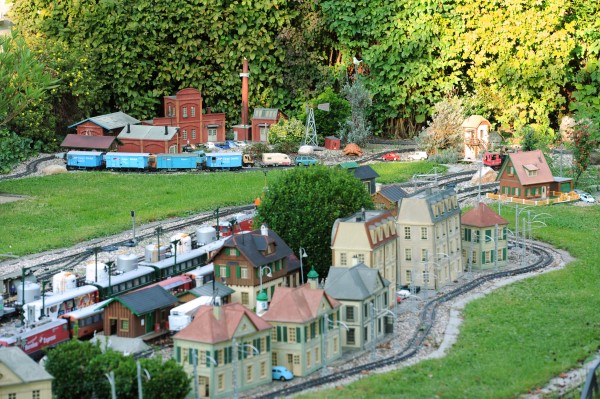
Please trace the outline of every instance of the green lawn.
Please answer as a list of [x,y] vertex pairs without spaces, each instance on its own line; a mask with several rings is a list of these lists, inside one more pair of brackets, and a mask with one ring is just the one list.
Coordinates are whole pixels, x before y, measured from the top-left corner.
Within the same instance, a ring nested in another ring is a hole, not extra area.
[[[123,174],[104,172],[72,172],[65,174],[16,180],[0,181],[0,192],[29,196],[29,199],[0,205],[0,253],[12,252],[17,255],[36,253],[51,249],[66,247],[90,239],[119,233],[131,227],[130,210],[136,210],[136,224],[141,224],[173,217],[187,215],[231,205],[251,204],[256,197],[261,195],[264,186],[273,183],[284,170],[271,168],[263,171],[239,173],[157,174]],[[406,181],[418,170],[430,170],[431,166],[424,162],[409,163],[373,164],[374,169],[389,181]]]
[[[510,285],[466,306],[459,340],[444,359],[424,361],[416,365],[385,374],[372,376],[339,389],[322,391],[300,397],[306,398],[512,398],[545,385],[548,380],[564,371],[579,365],[600,347],[600,255],[596,246],[600,241],[598,222],[600,218],[600,206],[578,207],[568,204],[532,209],[534,213],[549,212],[553,217],[545,219],[548,227],[534,231],[534,236],[569,251],[577,259],[564,269],[545,274]],[[514,210],[503,206],[502,216],[514,221]]]

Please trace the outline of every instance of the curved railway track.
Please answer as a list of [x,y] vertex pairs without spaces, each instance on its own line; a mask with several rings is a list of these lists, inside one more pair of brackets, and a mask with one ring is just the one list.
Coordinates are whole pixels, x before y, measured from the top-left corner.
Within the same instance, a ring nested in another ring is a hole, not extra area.
[[476,278],[450,291],[436,297],[427,302],[419,314],[419,324],[414,334],[403,349],[394,355],[331,374],[313,379],[275,391],[253,397],[259,399],[267,399],[284,397],[329,384],[368,372],[401,363],[415,356],[423,346],[436,320],[437,310],[440,305],[464,294],[492,280],[528,273],[545,268],[553,263],[553,257],[550,250],[540,245],[533,243],[528,243],[537,257],[537,262],[521,268],[495,272]]
[[22,172],[14,174],[8,175],[0,176],[0,181],[4,180],[8,180],[25,177],[37,172],[38,166],[42,163],[55,158],[56,157],[52,155],[39,158],[31,162],[26,165],[26,170]]

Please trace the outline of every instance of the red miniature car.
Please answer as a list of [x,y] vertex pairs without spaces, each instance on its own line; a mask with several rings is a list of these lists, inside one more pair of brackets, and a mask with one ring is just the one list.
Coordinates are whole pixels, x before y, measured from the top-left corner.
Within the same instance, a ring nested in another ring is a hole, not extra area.
[[396,153],[394,152],[390,152],[385,154],[380,158],[384,161],[398,161],[400,160],[400,156]]

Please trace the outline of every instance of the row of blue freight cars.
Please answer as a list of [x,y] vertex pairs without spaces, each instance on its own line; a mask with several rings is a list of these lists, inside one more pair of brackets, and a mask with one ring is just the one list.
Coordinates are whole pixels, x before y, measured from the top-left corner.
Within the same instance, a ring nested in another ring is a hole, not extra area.
[[69,151],[66,155],[67,170],[107,169],[116,170],[191,170],[195,169],[220,170],[233,170],[240,169],[245,166],[255,165],[253,159],[247,154],[236,152],[211,153],[207,154],[202,151],[182,154],[161,154],[139,153],[84,151]]

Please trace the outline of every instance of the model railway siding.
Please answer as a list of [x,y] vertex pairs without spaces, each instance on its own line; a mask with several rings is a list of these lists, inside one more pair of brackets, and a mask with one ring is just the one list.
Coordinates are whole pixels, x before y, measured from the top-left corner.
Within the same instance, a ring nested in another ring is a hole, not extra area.
[[436,319],[438,307],[444,303],[467,293],[490,281],[512,276],[534,272],[550,266],[554,260],[551,251],[545,247],[529,241],[537,259],[534,263],[520,268],[490,273],[474,279],[450,291],[440,295],[428,301],[418,315],[419,323],[413,335],[405,346],[393,355],[343,370],[338,370],[334,373],[312,379],[264,394],[253,396],[258,399],[267,399],[285,397],[328,385],[353,377],[391,366],[395,366],[416,356],[422,348],[429,334]]

